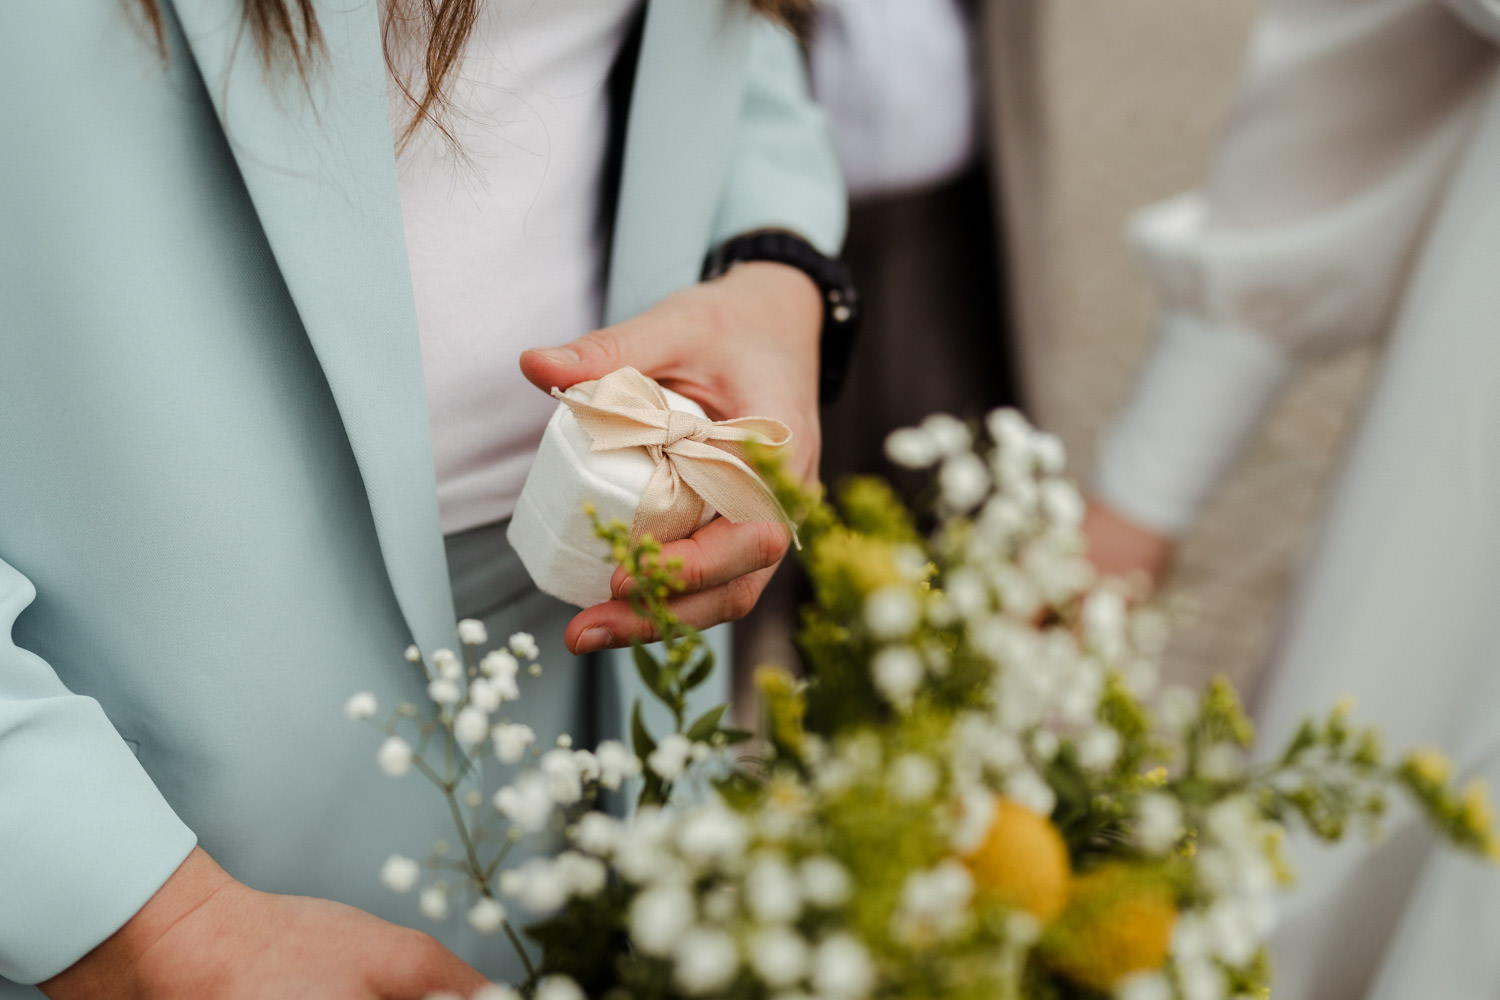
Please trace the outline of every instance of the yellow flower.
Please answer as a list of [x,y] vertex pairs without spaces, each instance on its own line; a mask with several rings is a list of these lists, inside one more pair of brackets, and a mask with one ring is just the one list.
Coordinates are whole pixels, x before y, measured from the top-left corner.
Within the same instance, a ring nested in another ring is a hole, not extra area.
[[803,693],[796,679],[783,668],[765,664],[754,671],[754,682],[760,694],[765,718],[766,734],[773,744],[800,757],[804,749],[803,722],[806,707]]
[[812,557],[812,571],[819,578],[838,575],[846,578],[861,594],[868,594],[887,586],[905,583],[890,544],[841,527],[830,531],[818,541]]
[[1443,785],[1447,783],[1452,772],[1452,765],[1446,755],[1434,748],[1423,748],[1411,753],[1408,759],[1408,764],[1413,773],[1420,778],[1435,785]]
[[1040,953],[1048,966],[1078,985],[1108,993],[1129,976],[1158,969],[1166,962],[1177,911],[1172,893],[1159,874],[1111,862],[1072,879],[1067,907],[1042,940]]
[[1488,797],[1487,787],[1482,779],[1473,779],[1462,788],[1460,804],[1460,819],[1467,828],[1488,838],[1494,827],[1494,812]]
[[981,845],[963,859],[973,875],[980,893],[1003,904],[1028,913],[1045,925],[1057,917],[1067,902],[1069,867],[1067,848],[1063,838],[1049,819],[1012,801],[1001,799],[996,802],[995,815]]

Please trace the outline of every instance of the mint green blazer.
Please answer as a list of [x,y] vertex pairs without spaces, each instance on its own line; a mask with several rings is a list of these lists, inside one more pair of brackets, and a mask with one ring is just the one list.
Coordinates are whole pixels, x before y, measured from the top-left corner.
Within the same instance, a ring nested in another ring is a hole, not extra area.
[[[412,640],[428,650],[457,641],[439,526],[416,324],[401,225],[376,0],[319,3],[329,54],[306,90],[292,80],[269,83],[239,20],[239,0],[167,0],[167,63],[117,0],[48,0],[0,7],[0,580],[0,978],[30,984],[63,970],[132,916],[199,841],[236,876],[261,889],[323,895],[389,915],[392,903],[374,873],[397,844],[426,845],[442,828],[428,788],[378,775],[369,734],[352,730],[338,709],[350,692],[371,689],[386,703],[419,694],[399,652]],[[708,248],[739,232],[772,226],[796,230],[830,253],[842,238],[843,200],[821,115],[807,100],[795,44],[733,0],[650,0],[627,130],[606,311],[614,322],[695,281]],[[0,981],[0,997],[38,995]]]

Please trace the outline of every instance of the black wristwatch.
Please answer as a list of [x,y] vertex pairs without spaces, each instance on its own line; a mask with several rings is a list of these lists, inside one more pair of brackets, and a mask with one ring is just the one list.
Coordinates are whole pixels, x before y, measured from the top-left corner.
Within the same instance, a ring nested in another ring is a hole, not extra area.
[[807,241],[793,233],[780,230],[763,230],[733,238],[718,246],[707,258],[701,275],[704,281],[726,273],[735,263],[745,261],[766,261],[786,264],[804,272],[819,288],[823,302],[823,320],[820,342],[819,401],[826,404],[836,398],[846,379],[860,316],[859,298],[848,270],[842,263],[821,253]]

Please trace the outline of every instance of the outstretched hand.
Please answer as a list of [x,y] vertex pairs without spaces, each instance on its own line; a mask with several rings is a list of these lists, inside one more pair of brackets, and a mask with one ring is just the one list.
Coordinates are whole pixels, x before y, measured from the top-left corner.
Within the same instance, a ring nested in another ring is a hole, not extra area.
[[116,933],[61,974],[38,985],[51,1000],[280,1000],[287,997],[316,997],[331,1000],[416,1000],[444,991],[471,997],[486,984],[484,977],[426,934],[394,925],[353,908],[325,900],[259,892],[231,878],[202,849],[196,849],[149,902]]
[[[560,347],[525,351],[519,363],[527,379],[544,391],[598,378],[627,364],[701,404],[712,420],[755,415],[779,419],[793,431],[787,469],[806,481],[815,478],[820,449],[818,414],[818,341],[823,311],[818,288],[802,271],[776,262],[739,263],[723,276],[680,291],[630,320],[596,331]],[[663,545],[664,558],[681,558],[685,591],[670,603],[675,613],[688,624],[701,628],[743,617],[754,605],[791,542],[785,527],[769,522],[730,523],[718,517],[689,538]],[[619,570],[611,582],[612,600],[581,611],[566,628],[565,645],[576,654],[656,638],[649,624],[639,620],[624,597],[629,582]]]

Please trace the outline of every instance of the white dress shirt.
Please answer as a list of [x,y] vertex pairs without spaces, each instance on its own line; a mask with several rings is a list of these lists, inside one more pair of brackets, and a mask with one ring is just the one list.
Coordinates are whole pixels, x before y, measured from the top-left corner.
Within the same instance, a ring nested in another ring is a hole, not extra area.
[[1495,69],[1500,6],[1490,0],[1323,0],[1270,2],[1253,39],[1246,76],[1207,182],[1201,190],[1146,208],[1131,221],[1130,234],[1164,301],[1161,334],[1129,400],[1102,444],[1096,486],[1105,501],[1142,524],[1173,535],[1186,529],[1259,426],[1279,391],[1299,368],[1342,347],[1381,336],[1401,305],[1406,278],[1434,212],[1469,141]]

